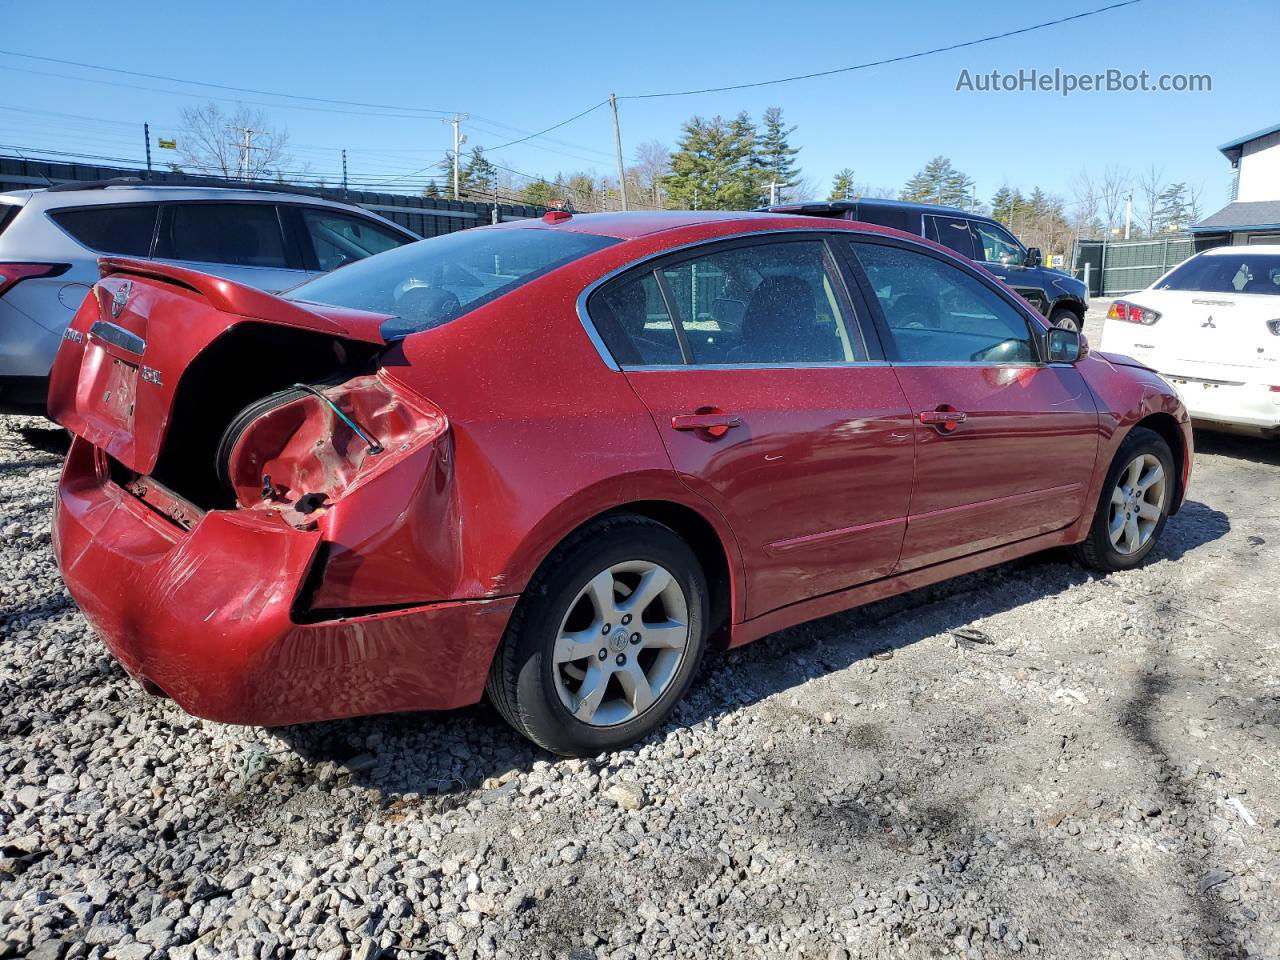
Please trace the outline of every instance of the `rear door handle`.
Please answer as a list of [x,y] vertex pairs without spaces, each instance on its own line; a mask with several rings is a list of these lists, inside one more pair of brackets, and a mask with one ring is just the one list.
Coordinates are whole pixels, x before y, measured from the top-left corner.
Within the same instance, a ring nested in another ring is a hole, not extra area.
[[683,431],[704,430],[713,437],[723,436],[728,430],[742,425],[742,417],[720,413],[713,414],[698,414],[674,415],[671,419],[671,425],[673,429]]
[[957,429],[959,425],[967,419],[966,413],[952,409],[937,409],[919,412],[918,418],[921,423],[937,427],[940,431],[948,433]]

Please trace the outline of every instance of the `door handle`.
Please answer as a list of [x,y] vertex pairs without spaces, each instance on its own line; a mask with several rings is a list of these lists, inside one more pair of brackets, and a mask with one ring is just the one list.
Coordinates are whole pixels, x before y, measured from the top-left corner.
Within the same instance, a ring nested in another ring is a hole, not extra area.
[[720,413],[701,413],[699,414],[673,415],[671,419],[671,425],[674,430],[684,431],[703,430],[712,437],[722,437],[728,430],[742,425],[742,417]]
[[944,433],[954,432],[968,417],[965,413],[944,405],[938,409],[920,412],[918,418],[921,423],[934,426]]

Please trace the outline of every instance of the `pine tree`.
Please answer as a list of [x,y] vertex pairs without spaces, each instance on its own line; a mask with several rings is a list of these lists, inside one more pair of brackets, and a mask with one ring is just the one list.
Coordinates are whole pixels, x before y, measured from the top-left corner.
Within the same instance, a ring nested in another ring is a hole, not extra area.
[[439,188],[435,182],[430,182],[422,190],[421,195],[426,198],[436,198],[440,197],[440,192]]
[[684,123],[676,152],[671,157],[670,172],[663,180],[670,205],[677,208],[696,209],[747,209],[758,204],[760,169],[753,163],[755,129],[744,112],[730,122],[718,117],[708,120],[695,116]]
[[473,149],[462,176],[462,180],[466,187],[465,193],[470,193],[484,196],[493,195],[497,180],[497,168],[485,157],[481,146],[477,146]]
[[1159,196],[1157,209],[1153,219],[1156,229],[1161,233],[1176,233],[1197,219],[1189,201],[1187,186],[1184,181],[1169,185]]
[[847,200],[856,199],[856,190],[854,184],[854,169],[845,167],[836,173],[833,179],[829,200]]
[[783,120],[782,109],[778,107],[766,108],[762,121],[763,129],[756,146],[757,161],[764,175],[763,188],[767,196],[769,183],[779,184],[777,195],[780,203],[788,200],[787,191],[797,183],[800,174],[794,159],[801,149],[790,145],[789,136],[798,128],[794,125],[787,127]]
[[903,200],[959,207],[970,207],[973,180],[956,169],[947,157],[937,156],[929,161],[924,168],[910,179],[899,194]]

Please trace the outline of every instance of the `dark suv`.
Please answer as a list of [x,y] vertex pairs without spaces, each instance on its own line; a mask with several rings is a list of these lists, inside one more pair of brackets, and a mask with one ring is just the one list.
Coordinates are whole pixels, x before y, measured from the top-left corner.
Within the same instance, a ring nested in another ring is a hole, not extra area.
[[1089,295],[1084,283],[1063,272],[1043,266],[1039,248],[1026,249],[1004,226],[991,218],[949,207],[881,198],[779,205],[767,208],[770,212],[809,215],[866,222],[894,228],[938,242],[982,265],[1032,304],[1055,325],[1081,331]]

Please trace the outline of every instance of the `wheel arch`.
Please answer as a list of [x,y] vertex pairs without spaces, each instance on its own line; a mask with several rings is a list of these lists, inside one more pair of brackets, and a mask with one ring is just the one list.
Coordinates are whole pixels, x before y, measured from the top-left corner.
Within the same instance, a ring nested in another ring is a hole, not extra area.
[[1187,459],[1189,454],[1181,426],[1171,414],[1164,412],[1155,412],[1147,415],[1133,424],[1132,429],[1141,427],[1154,431],[1166,441],[1175,459],[1175,498],[1170,510],[1171,515],[1177,513],[1181,507],[1186,493],[1185,483]]
[[667,498],[646,498],[621,501],[582,517],[566,527],[543,549],[529,572],[529,579],[536,577],[564,541],[573,537],[585,528],[606,518],[628,514],[638,515],[662,524],[680,536],[692,549],[706,577],[710,595],[709,640],[718,647],[727,645],[730,629],[743,602],[741,594],[741,561],[736,542],[725,521],[708,508],[701,510],[686,502]]

